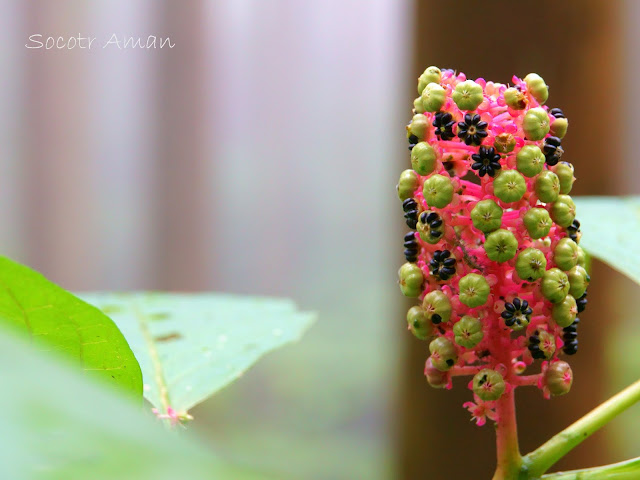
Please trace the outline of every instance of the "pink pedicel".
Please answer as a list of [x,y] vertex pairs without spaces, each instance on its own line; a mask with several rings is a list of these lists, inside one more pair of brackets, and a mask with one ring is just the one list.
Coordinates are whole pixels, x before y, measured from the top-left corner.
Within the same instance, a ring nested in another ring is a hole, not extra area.
[[[410,231],[404,235],[406,264],[398,271],[402,293],[421,301],[407,313],[408,328],[416,337],[427,341],[425,374],[432,387],[451,388],[453,376],[472,376],[469,385],[475,400],[464,404],[478,425],[484,425],[488,419],[500,423],[499,397],[522,385],[538,387],[547,398],[550,394],[547,370],[562,357],[577,353],[577,314],[584,310],[589,277],[584,268],[584,253],[578,245],[581,233],[569,193],[573,180],[573,167],[565,160],[561,143],[568,125],[562,110],[545,106],[549,90],[542,79],[533,73],[523,79],[513,76],[511,86],[478,79],[472,85],[464,74],[430,67],[420,78],[419,94],[430,90],[435,96],[421,95],[414,103],[413,119],[407,127],[413,169],[404,171],[397,188]],[[562,380],[568,386],[572,380],[570,368],[563,361]],[[556,386],[550,393],[561,394],[566,391]],[[488,390],[482,381],[494,382]]]

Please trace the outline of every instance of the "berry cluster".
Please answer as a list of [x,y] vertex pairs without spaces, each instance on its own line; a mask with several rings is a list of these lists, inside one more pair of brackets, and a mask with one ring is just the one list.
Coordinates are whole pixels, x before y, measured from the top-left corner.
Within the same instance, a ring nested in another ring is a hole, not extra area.
[[[488,418],[496,420],[493,404],[506,391],[521,385],[535,385],[547,395],[567,393],[573,379],[569,365],[557,356],[577,353],[577,314],[584,309],[589,276],[585,269],[585,252],[579,247],[580,225],[575,218],[575,206],[569,194],[575,179],[573,165],[563,160],[562,140],[569,124],[561,109],[545,107],[549,89],[541,77],[532,73],[521,79],[513,76],[513,87],[480,79],[468,81],[464,74],[429,66],[419,78],[418,97],[414,102],[413,119],[407,127],[412,168],[401,173],[397,189],[410,231],[404,238],[406,263],[398,271],[402,294],[421,300],[407,312],[408,327],[417,338],[430,341],[425,373],[431,386],[450,388],[453,375],[474,375],[470,385],[477,403],[465,403],[480,425]],[[540,359],[539,373],[525,375],[526,369]]]

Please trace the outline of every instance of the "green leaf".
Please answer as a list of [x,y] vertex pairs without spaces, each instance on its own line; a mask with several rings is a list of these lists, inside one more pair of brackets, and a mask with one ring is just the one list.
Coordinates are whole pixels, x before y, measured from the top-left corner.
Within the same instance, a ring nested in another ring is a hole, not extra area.
[[100,308],[113,319],[125,335],[141,365],[145,387],[144,396],[163,413],[170,406],[179,413],[183,414],[238,377],[264,354],[285,344],[297,340],[313,321],[313,314],[299,312],[292,301],[282,299],[245,297],[221,294],[121,293],[85,293],[81,297]]
[[85,374],[102,379],[138,396],[142,395],[142,377],[140,367],[124,337],[113,322],[101,312],[48,280],[40,274],[5,257],[0,257],[0,324],[4,324],[26,335],[34,345],[41,350],[55,351],[80,363]]
[[0,329],[0,363],[3,367],[0,377],[0,408],[4,413],[0,443],[0,479],[53,480],[85,479],[98,480],[171,480],[180,479],[255,480],[268,478],[264,474],[257,475],[229,464],[215,457],[198,444],[166,430],[152,417],[121,396],[87,379],[51,355],[35,351],[21,339]]
[[577,217],[580,221],[582,234],[580,244],[591,256],[596,257],[627,276],[636,282],[640,284],[640,197],[579,197],[574,198],[577,208]]

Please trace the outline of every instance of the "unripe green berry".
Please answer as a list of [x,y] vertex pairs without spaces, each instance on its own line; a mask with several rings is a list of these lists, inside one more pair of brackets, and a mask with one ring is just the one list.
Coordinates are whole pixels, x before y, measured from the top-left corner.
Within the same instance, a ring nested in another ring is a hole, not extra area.
[[558,176],[560,187],[559,193],[563,194],[567,194],[571,191],[573,184],[575,180],[574,173],[574,168],[570,163],[566,162],[559,162],[553,169],[554,173]]
[[471,80],[466,80],[466,81],[459,83],[452,94],[452,98],[458,107],[459,109],[469,111],[475,110],[482,102],[484,98],[482,86]]
[[511,203],[520,200],[526,191],[527,188],[525,180],[521,174],[514,170],[503,170],[495,179],[493,183],[495,195],[501,200],[506,203]]
[[554,202],[558,197],[560,190],[560,182],[558,176],[554,173],[548,170],[545,170],[536,177],[535,184],[535,191],[540,201],[547,203]]
[[413,101],[414,111],[416,113],[423,113],[426,111],[425,110],[422,103],[422,97],[418,97]]
[[469,315],[465,315],[454,325],[453,330],[455,337],[455,342],[459,345],[468,348],[472,348],[482,341],[483,337],[483,329],[482,322],[478,319]]
[[518,276],[523,280],[532,281],[542,278],[546,270],[547,261],[542,251],[534,248],[527,248],[518,254],[515,265]]
[[557,268],[552,268],[544,273],[541,283],[541,289],[543,296],[553,303],[559,303],[564,300],[568,293],[570,285],[567,275],[561,270]]
[[437,388],[444,388],[448,384],[450,379],[448,374],[437,369],[433,364],[431,358],[428,358],[425,364],[425,368],[424,373],[430,386]]
[[436,161],[437,157],[435,149],[432,146],[425,142],[420,142],[415,145],[411,152],[411,163],[414,170],[421,175],[427,175],[433,172],[436,166]]
[[477,274],[471,273],[464,276],[459,283],[459,298],[462,303],[472,308],[480,306],[486,303],[490,291],[490,287],[485,278]]
[[518,247],[518,243],[513,233],[508,230],[500,229],[489,234],[486,238],[484,248],[489,259],[498,262],[505,262],[514,257]]
[[563,361],[557,361],[550,364],[544,375],[545,383],[550,393],[555,396],[563,395],[569,392],[571,388],[573,379],[573,374],[569,364]]
[[444,88],[437,83],[429,83],[424,89],[421,96],[423,108],[429,112],[437,112],[442,108],[446,101],[446,92]]
[[422,290],[422,286],[424,279],[422,271],[416,264],[407,262],[400,267],[398,274],[400,287],[403,294],[408,297],[418,297]]
[[433,326],[427,315],[426,311],[420,306],[412,306],[407,313],[407,322],[410,330],[418,339],[425,340],[433,335]]
[[449,298],[440,290],[435,290],[430,292],[424,297],[422,305],[430,322],[434,324],[445,323],[449,321],[451,316],[452,308]]
[[577,313],[577,306],[575,298],[569,294],[559,303],[554,304],[552,308],[552,318],[557,325],[563,328],[572,324],[575,320]]
[[524,78],[527,88],[529,92],[540,104],[544,104],[548,98],[549,93],[548,91],[548,87],[544,81],[539,75],[534,73],[530,73]]
[[504,393],[505,387],[505,383],[501,374],[494,370],[490,369],[483,369],[474,376],[473,381],[473,392],[481,399],[485,401],[490,401],[497,400]]
[[531,178],[538,174],[542,171],[545,161],[545,157],[539,147],[534,145],[526,145],[516,154],[516,166],[517,170],[527,177]]
[[499,134],[495,137],[494,143],[494,147],[498,153],[509,153],[514,150],[516,144],[516,140],[514,136],[509,133],[504,132]]
[[566,195],[559,195],[557,200],[552,203],[550,214],[554,222],[562,227],[568,227],[573,223],[576,213],[576,208],[574,203],[570,196]]
[[453,366],[454,366],[458,359],[456,346],[446,337],[439,337],[430,342],[429,349],[431,354],[430,358],[434,367],[441,371],[447,371]]
[[565,237],[558,241],[554,249],[554,261],[559,268],[565,271],[571,270],[577,264],[578,256],[578,246],[574,241],[567,237]]
[[565,136],[568,128],[568,120],[565,118],[556,118],[551,124],[550,129],[550,133],[555,136],[561,139]]
[[443,208],[451,202],[453,198],[453,186],[449,178],[439,174],[434,174],[425,181],[423,187],[423,196],[428,206],[439,208]]
[[513,87],[511,87],[505,90],[504,96],[506,104],[511,108],[515,110],[522,110],[527,107],[528,102],[525,93]]
[[567,272],[570,284],[569,294],[576,298],[580,298],[585,292],[588,286],[590,279],[590,277],[587,272],[586,269],[579,265],[577,265]]
[[538,345],[546,360],[550,360],[555,352],[556,348],[556,341],[555,336],[545,330],[537,330],[538,337],[540,341]]
[[421,95],[425,87],[430,83],[439,83],[441,79],[441,72],[439,68],[434,66],[430,66],[419,76],[418,81],[418,94]]
[[422,112],[414,115],[410,124],[406,127],[407,131],[407,138],[413,135],[420,140],[425,140],[429,127],[429,123],[426,116]]
[[503,210],[494,200],[488,199],[477,202],[471,212],[471,218],[475,227],[485,233],[492,232],[500,227],[503,213]]
[[535,141],[541,140],[546,136],[550,129],[548,113],[543,109],[537,106],[537,108],[533,108],[527,111],[523,120],[523,129],[527,139]]
[[402,201],[412,197],[415,191],[418,186],[419,182],[418,174],[414,170],[408,169],[402,172],[399,179],[398,183],[396,187],[399,199]]
[[579,246],[578,247],[578,256],[577,265],[582,267],[586,270],[588,268],[587,266],[589,262],[588,257],[585,251]]
[[530,236],[534,239],[542,238],[548,235],[552,225],[552,221],[547,210],[543,208],[535,207],[527,211],[523,218],[523,222]]

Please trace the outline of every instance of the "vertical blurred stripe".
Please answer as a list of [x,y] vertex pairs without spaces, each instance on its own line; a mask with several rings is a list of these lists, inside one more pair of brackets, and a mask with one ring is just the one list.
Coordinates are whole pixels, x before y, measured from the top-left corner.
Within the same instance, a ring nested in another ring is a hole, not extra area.
[[[122,50],[112,47],[92,51],[82,56],[87,65],[87,94],[84,100],[89,111],[88,134],[90,153],[84,160],[91,168],[84,180],[92,185],[88,200],[94,204],[93,242],[91,246],[94,274],[100,288],[115,289],[139,289],[151,287],[150,278],[156,257],[153,227],[154,223],[153,180],[157,169],[155,135],[159,121],[153,106],[157,93],[157,80],[156,67],[162,56],[161,52],[136,49]],[[153,0],[140,0],[124,2],[102,0],[87,3],[88,15],[83,31],[106,41],[113,34],[145,37],[151,34],[162,34]]]

